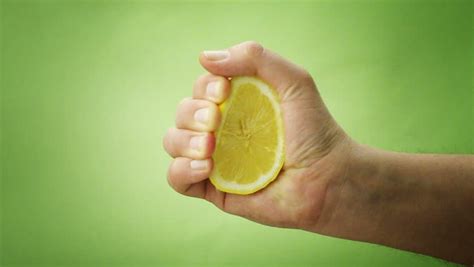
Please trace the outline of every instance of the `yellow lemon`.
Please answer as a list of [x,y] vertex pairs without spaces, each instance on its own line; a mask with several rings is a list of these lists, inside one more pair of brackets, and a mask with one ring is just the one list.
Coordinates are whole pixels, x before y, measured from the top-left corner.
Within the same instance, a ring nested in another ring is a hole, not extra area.
[[254,77],[236,77],[231,80],[231,93],[228,99],[219,106],[222,114],[222,120],[216,132],[216,147],[213,155],[214,167],[210,177],[212,184],[221,191],[237,194],[251,194],[263,188],[276,178],[283,165],[285,156],[284,149],[284,133],[281,110],[278,95],[273,88],[261,80]]

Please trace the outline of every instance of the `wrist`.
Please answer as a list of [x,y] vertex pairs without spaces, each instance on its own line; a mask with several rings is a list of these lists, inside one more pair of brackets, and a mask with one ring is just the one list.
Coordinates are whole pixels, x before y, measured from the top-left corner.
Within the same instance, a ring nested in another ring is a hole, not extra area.
[[347,156],[345,176],[334,177],[327,187],[323,208],[317,222],[308,230],[330,236],[379,244],[433,256],[462,263],[473,262],[468,249],[474,245],[473,238],[472,217],[462,215],[474,204],[472,180],[472,157],[411,154],[383,151],[352,142]]
[[329,183],[326,192],[325,203],[320,216],[311,229],[307,230],[330,236],[338,237],[355,240],[372,240],[381,238],[380,233],[376,233],[377,227],[383,212],[383,208],[379,204],[381,199],[385,197],[382,193],[383,183],[381,177],[386,177],[390,171],[384,157],[385,152],[368,147],[349,140],[343,150],[345,157],[338,163],[345,171],[337,176],[333,177]]

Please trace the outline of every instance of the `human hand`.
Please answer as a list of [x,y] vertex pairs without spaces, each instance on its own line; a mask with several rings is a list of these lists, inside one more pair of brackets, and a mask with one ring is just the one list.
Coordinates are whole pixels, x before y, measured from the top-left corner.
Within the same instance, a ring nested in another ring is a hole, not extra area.
[[[380,150],[356,143],[344,133],[331,116],[325,106],[310,75],[304,70],[254,42],[245,42],[225,50],[203,52],[200,56],[200,64],[211,73],[203,75],[194,83],[193,98],[183,100],[179,105],[176,118],[176,128],[169,129],[163,141],[165,149],[174,158],[168,170],[168,182],[175,190],[185,195],[206,199],[224,211],[267,225],[302,229],[326,235],[380,244],[442,258],[460,263],[473,264],[471,249],[474,245],[474,219],[469,212],[474,204],[474,157],[469,155],[440,155],[400,153]],[[236,76],[257,76],[271,85],[279,94],[285,132],[285,163],[277,178],[265,188],[251,195],[238,195],[220,192],[208,180],[213,164],[211,157],[216,142],[212,132],[219,126],[220,113],[217,105],[226,99],[230,92],[230,83],[227,78]]]
[[[352,142],[332,118],[325,106],[310,75],[306,71],[269,50],[254,42],[245,42],[225,50],[203,52],[200,56],[200,64],[211,73],[198,77],[193,90],[193,98],[183,100],[179,105],[176,117],[176,128],[169,129],[163,141],[165,149],[174,159],[169,167],[168,176],[169,184],[179,193],[208,200],[224,211],[267,225],[315,230],[330,184],[335,185],[342,184],[348,167]],[[217,105],[225,100],[229,95],[230,83],[227,78],[236,76],[257,76],[271,85],[279,93],[285,131],[286,157],[284,165],[276,180],[262,190],[250,195],[237,195],[221,192],[212,185],[208,178],[213,166],[211,158],[215,143],[215,138],[212,133],[219,126],[220,114]]]

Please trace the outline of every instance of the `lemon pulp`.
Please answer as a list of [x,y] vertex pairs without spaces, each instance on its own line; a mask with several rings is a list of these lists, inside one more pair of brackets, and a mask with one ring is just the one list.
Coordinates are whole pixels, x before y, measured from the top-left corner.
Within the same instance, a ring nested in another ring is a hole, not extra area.
[[222,114],[222,120],[216,132],[216,148],[213,154],[214,167],[210,177],[211,182],[221,191],[238,194],[251,194],[263,188],[276,178],[284,163],[284,135],[282,119],[278,95],[268,84],[255,77],[236,77],[231,80],[231,95],[220,107]]

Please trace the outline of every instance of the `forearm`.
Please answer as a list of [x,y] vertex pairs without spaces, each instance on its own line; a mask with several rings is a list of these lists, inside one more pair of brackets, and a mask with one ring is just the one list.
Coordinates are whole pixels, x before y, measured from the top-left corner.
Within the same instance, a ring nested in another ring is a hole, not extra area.
[[385,245],[406,250],[417,252],[461,263],[472,264],[474,247],[474,156],[429,155],[398,153],[382,151],[354,144],[350,166],[343,182],[328,186],[327,204],[314,230],[323,234]]

